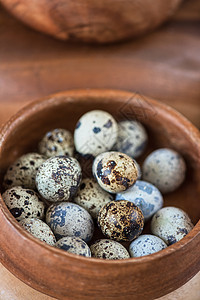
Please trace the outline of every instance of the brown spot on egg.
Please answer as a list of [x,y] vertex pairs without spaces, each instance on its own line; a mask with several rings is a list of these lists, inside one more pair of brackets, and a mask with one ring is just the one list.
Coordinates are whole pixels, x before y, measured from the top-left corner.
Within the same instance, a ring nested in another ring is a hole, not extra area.
[[144,217],[140,209],[131,202],[124,200],[118,201],[112,201],[105,205],[100,211],[98,217],[98,223],[104,235],[114,240],[119,241],[131,241],[136,238],[140,235],[143,229],[144,223]]
[[119,152],[113,152],[106,152],[101,154],[97,156],[93,164],[93,173],[100,186],[107,191],[113,193],[118,193],[126,190],[134,184],[138,177],[138,169],[135,163],[132,158],[126,155]]

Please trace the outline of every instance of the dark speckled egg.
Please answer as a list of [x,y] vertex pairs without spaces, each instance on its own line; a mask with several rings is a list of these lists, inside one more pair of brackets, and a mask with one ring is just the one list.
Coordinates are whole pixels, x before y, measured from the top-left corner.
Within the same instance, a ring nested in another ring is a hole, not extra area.
[[105,205],[100,211],[98,217],[98,223],[104,235],[111,239],[118,241],[131,241],[136,238],[140,235],[143,229],[144,223],[144,217],[141,210],[131,202],[125,200],[121,200],[116,202],[112,201]]
[[3,185],[5,189],[8,189],[15,186],[21,186],[25,188],[31,189],[35,189],[36,188],[35,183],[35,177],[39,166],[45,162],[46,158],[45,156],[37,153],[27,153],[18,158],[12,165],[10,165],[4,177],[4,180]]
[[40,142],[38,146],[38,149],[40,153],[48,157],[51,157],[60,155],[73,156],[74,151],[74,147],[73,136],[68,130],[60,128],[57,128],[53,130],[48,132],[47,132]]
[[91,252],[93,257],[104,259],[114,260],[119,259],[123,259],[130,258],[130,256],[128,252],[124,246],[117,242],[109,239],[100,239],[102,240],[98,240],[93,244],[90,247]]
[[75,195],[77,191],[81,181],[81,168],[78,162],[75,158],[64,156],[56,156],[46,160],[40,167],[36,175],[36,185],[38,190],[40,194],[43,198],[52,202],[62,201],[66,201],[71,198]]
[[95,158],[93,165],[93,174],[95,178],[101,187],[105,190],[112,193],[118,193],[126,190],[134,184],[138,177],[138,168],[134,160],[130,157],[125,154],[118,152],[110,151],[112,152],[106,152],[102,153]]
[[79,255],[87,257],[91,257],[91,252],[89,247],[82,239],[75,237],[68,236],[59,240],[55,245],[55,247],[59,248],[73,254]]
[[72,236],[80,238],[86,242],[87,242],[93,237],[94,226],[92,218],[88,212],[85,209],[78,205],[70,202],[62,202],[62,203],[51,205],[48,209],[46,215],[46,222],[50,227],[54,233],[57,239],[68,236]]
[[9,189],[5,191],[2,195],[2,197],[5,202],[5,203],[13,216],[19,221],[25,218],[34,218],[43,219],[44,217],[45,204],[41,200],[36,192],[30,189],[26,189],[21,187],[22,186],[17,186]]

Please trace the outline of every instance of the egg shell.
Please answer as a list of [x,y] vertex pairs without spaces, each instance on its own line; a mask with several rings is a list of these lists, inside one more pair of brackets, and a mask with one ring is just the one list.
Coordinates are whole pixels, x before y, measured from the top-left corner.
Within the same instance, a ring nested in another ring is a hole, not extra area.
[[74,199],[73,199],[75,203],[83,207],[90,213],[92,217],[96,219],[99,212],[102,207],[107,203],[113,200],[113,196],[102,189],[99,185],[94,179],[86,178],[82,180],[82,181],[78,191]]
[[52,205],[48,209],[46,215],[46,221],[54,233],[57,239],[68,236],[74,236],[83,239],[86,243],[92,238],[94,229],[94,224],[91,216],[85,209],[78,205],[70,202],[64,202]]
[[140,208],[144,216],[146,222],[154,213],[163,207],[163,199],[162,195],[158,189],[153,185],[147,182],[141,180],[137,180],[135,184],[126,191],[121,193],[116,194],[116,201],[121,200],[125,200],[130,201]]
[[71,198],[75,195],[77,191],[81,181],[81,168],[78,162],[75,158],[64,156],[57,156],[48,159],[41,165],[36,175],[36,185],[39,192],[42,197],[47,200],[53,202],[62,201],[66,201]]
[[4,177],[3,185],[5,189],[9,189],[10,187],[17,186],[21,186],[25,188],[34,189],[36,189],[35,180],[35,178],[37,171],[41,164],[45,162],[46,158],[45,156],[37,153],[27,153],[18,158],[7,170],[7,171]]
[[147,143],[148,143],[148,136],[144,127],[142,124],[136,121],[132,120],[125,120],[118,123],[118,138],[116,143],[114,147],[114,149],[120,152],[124,153],[133,158],[136,158],[140,156],[145,151]]
[[194,226],[186,212],[179,208],[173,207],[165,207],[161,209],[153,216],[151,223],[151,232],[155,235],[159,237],[164,240],[167,245],[171,245],[180,240],[187,234],[191,231]]
[[171,149],[166,148],[162,148],[154,151],[146,158],[143,164],[142,171],[144,180],[149,182],[156,186],[162,193],[166,193],[171,192],[177,189],[181,185],[185,178],[186,166],[185,162],[181,155],[175,151]]
[[71,132],[65,129],[60,128],[56,128],[51,131],[47,132],[39,143],[38,146],[39,153],[43,154],[44,155],[49,158],[50,157],[62,155],[71,156],[73,156],[74,152],[74,145],[73,136]]
[[109,238],[118,241],[131,241],[136,238],[140,235],[143,229],[144,223],[144,217],[141,210],[131,202],[124,200],[119,201],[112,201],[105,205],[100,211],[98,217],[98,223],[104,235]]
[[110,151],[112,152],[106,152],[101,154],[96,157],[93,163],[92,171],[95,178],[100,186],[105,190],[112,193],[118,193],[128,189],[134,184],[138,177],[138,168],[133,159],[125,154],[118,152]]
[[142,177],[142,172],[141,168],[139,164],[135,159],[134,161],[136,166],[138,171],[137,170],[138,175],[137,179],[140,180]]
[[95,242],[95,243],[90,246],[90,249],[93,257],[104,259],[114,260],[119,259],[123,259],[130,258],[130,256],[128,252],[125,247],[118,242],[112,240],[106,239],[102,239]]
[[35,218],[29,218],[25,219],[22,219],[19,223],[22,227],[32,235],[42,241],[48,244],[49,245],[54,246],[56,242],[56,239],[52,231],[48,225],[44,222],[39,219]]
[[90,155],[94,156],[94,157],[103,152],[111,150],[117,139],[118,131],[118,127],[117,123],[110,113],[100,110],[94,110],[86,113],[81,117],[77,123],[76,128],[74,132],[74,139],[75,147],[78,152],[83,155]]
[[168,246],[166,244],[163,240],[156,236],[148,234],[144,235],[140,235],[138,238],[131,242],[130,246],[129,247],[129,252],[131,257],[139,257],[144,256],[155,253],[164,249]]
[[62,249],[70,253],[87,257],[91,257],[91,252],[89,247],[82,239],[75,237],[68,236],[60,239],[55,245],[55,247]]
[[41,200],[38,196],[36,192],[30,189],[26,189],[21,187],[22,186],[17,186],[9,189],[5,191],[2,195],[2,197],[4,201],[11,213],[18,221],[22,219],[27,218],[35,217],[41,219],[45,218],[44,217],[45,204]]

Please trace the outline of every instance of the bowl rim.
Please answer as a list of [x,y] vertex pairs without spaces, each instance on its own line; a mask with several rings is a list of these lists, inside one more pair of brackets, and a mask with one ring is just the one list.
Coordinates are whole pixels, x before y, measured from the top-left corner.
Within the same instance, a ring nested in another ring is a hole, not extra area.
[[[94,263],[104,265],[122,265],[143,263],[153,261],[162,256],[169,256],[189,243],[198,235],[200,235],[200,219],[194,227],[184,238],[177,242],[160,251],[147,256],[137,257],[131,257],[126,259],[114,260],[108,260],[91,257],[85,257],[73,254],[51,246],[34,237],[23,228],[11,214],[3,200],[0,193],[0,209],[13,228],[18,231],[23,239],[28,239],[46,249],[49,253],[61,255],[63,257],[68,257],[73,260],[86,262],[93,265]],[[7,135],[11,133],[15,125],[32,115],[38,107],[42,110],[45,107],[55,101],[59,103],[58,98],[69,97],[69,99],[75,97],[85,97],[90,96],[95,98],[96,95],[98,98],[100,93],[102,97],[109,97],[117,94],[122,98],[126,97],[130,98],[131,96],[135,97],[136,93],[121,90],[105,89],[72,89],[43,97],[27,104],[17,112],[4,124],[0,127],[0,152],[1,150],[1,145]],[[160,110],[167,112],[170,119],[177,119],[179,126],[188,134],[189,132],[191,140],[195,140],[195,143],[199,143],[199,150],[200,148],[200,133],[198,129],[180,113],[171,107],[158,101],[142,95],[146,101]],[[192,130],[192,137],[191,135]]]

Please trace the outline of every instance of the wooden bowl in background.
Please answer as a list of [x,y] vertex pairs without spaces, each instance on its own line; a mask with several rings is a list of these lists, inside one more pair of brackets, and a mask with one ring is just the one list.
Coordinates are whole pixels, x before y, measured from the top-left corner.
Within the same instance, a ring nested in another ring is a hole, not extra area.
[[41,137],[47,130],[57,127],[63,127],[73,130],[78,118],[87,111],[94,109],[102,109],[111,113],[117,120],[124,119],[136,119],[142,122],[149,132],[149,149],[168,146],[176,150],[184,156],[187,164],[187,176],[183,185],[175,192],[165,196],[165,206],[176,206],[185,210],[190,216],[195,226],[193,230],[180,241],[157,253],[145,257],[114,261],[110,261],[92,258],[87,258],[71,254],[47,245],[33,237],[22,228],[10,213],[1,197],[0,200],[0,259],[4,266],[24,282],[32,287],[57,299],[144,299],[154,299],[175,290],[186,282],[200,270],[200,254],[199,250],[200,238],[200,208],[199,204],[200,192],[200,132],[187,120],[171,108],[156,101],[136,96],[129,92],[109,90],[79,90],[64,92],[50,96],[30,104],[16,114],[1,128],[0,139],[0,183],[8,166],[18,157],[22,154],[36,149],[37,144]]
[[15,16],[26,24],[40,31],[51,35],[57,38],[64,40],[72,39],[87,42],[105,43],[122,40],[137,36],[154,29],[170,17],[178,7],[182,0],[170,0],[166,1],[160,0],[100,0],[96,1],[92,0],[78,0],[74,1],[70,0],[36,0],[32,1],[18,0],[0,0],[5,7]]

